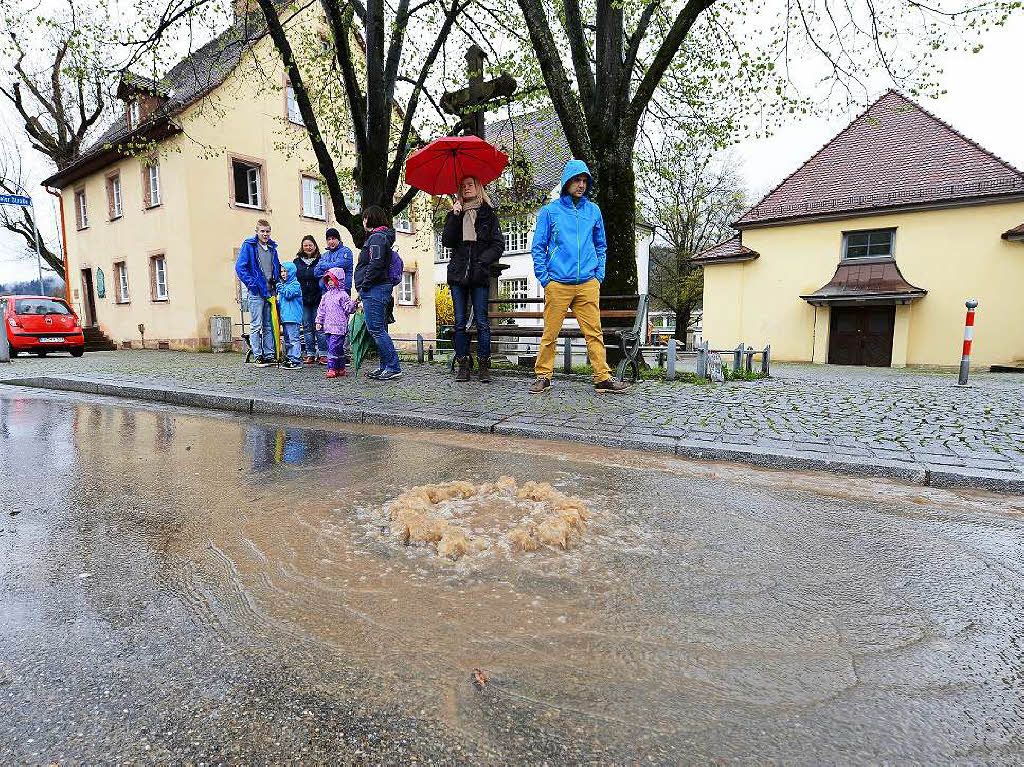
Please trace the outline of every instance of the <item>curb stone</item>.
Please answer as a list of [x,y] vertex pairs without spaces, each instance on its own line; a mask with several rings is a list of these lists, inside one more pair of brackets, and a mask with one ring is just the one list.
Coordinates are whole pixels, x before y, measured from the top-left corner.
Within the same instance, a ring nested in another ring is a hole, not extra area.
[[954,489],[977,489],[1012,494],[1024,494],[1024,473],[1018,471],[919,463],[911,456],[903,459],[854,456],[848,453],[819,451],[820,446],[806,450],[769,449],[762,445],[757,446],[696,440],[658,434],[640,435],[583,432],[578,429],[530,423],[521,419],[465,417],[380,409],[366,410],[359,406],[277,397],[252,397],[226,392],[211,392],[78,377],[27,376],[0,380],[0,385],[7,385],[110,396],[206,409],[256,414],[322,418],[351,423],[499,434],[507,436],[588,443],[609,447],[672,454],[689,459],[733,461],[768,469],[821,471],[838,474],[896,479],[916,484]]

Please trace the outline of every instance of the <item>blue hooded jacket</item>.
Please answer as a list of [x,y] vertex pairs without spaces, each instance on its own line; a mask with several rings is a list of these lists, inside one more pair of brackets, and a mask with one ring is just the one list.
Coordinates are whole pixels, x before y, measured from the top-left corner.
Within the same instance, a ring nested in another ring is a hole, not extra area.
[[333,268],[339,268],[343,270],[346,276],[345,291],[351,294],[353,278],[353,252],[343,244],[334,250],[327,250],[322,253],[319,262],[314,269],[314,275],[319,281],[322,293],[327,292],[323,279],[327,272]]
[[[581,284],[596,278],[600,282],[604,280],[607,248],[603,219],[599,206],[588,198],[594,182],[586,164],[582,160],[574,159],[568,162],[563,172],[560,198],[545,205],[539,212],[532,244],[532,255],[535,274],[543,287],[552,281],[567,284]],[[566,185],[575,176],[585,172],[588,178],[587,188],[583,197],[576,203],[566,191]]]
[[[238,278],[247,289],[251,295],[266,297],[270,295],[271,288],[259,266],[258,259],[258,238],[254,236],[243,241],[236,262],[235,268]],[[271,282],[276,283],[280,274],[281,266],[278,256],[276,243],[272,240],[268,240],[268,247],[272,256],[272,275]]]
[[278,295],[280,299],[280,319],[282,323],[302,323],[303,307],[301,284],[296,277],[296,267],[294,263],[286,262],[283,266],[287,274],[287,279],[278,284]]

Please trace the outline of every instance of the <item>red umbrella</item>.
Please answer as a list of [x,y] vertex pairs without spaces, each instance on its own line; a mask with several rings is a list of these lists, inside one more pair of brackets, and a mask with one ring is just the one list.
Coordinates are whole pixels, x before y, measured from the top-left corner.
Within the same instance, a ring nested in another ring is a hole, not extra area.
[[437,139],[409,156],[406,165],[406,183],[432,195],[455,194],[461,179],[471,175],[484,185],[498,178],[508,163],[508,156],[485,141],[475,136],[461,136]]

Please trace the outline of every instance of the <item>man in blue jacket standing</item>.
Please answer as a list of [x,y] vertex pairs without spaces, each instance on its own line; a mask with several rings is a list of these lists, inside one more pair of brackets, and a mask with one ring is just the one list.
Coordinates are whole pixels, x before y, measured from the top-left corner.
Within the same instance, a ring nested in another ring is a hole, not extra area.
[[281,272],[276,243],[270,239],[271,227],[268,221],[260,219],[257,223],[255,236],[247,239],[242,243],[235,266],[237,276],[249,293],[251,321],[250,332],[250,345],[259,366],[264,367],[274,364],[275,351],[270,308]]
[[571,307],[585,338],[596,391],[600,393],[618,393],[629,387],[626,383],[613,379],[607,362],[600,313],[600,284],[604,280],[607,248],[603,219],[600,208],[588,198],[594,184],[592,177],[584,161],[574,159],[568,162],[563,173],[560,198],[544,206],[538,215],[532,247],[534,271],[545,291],[544,327],[535,367],[536,380],[530,389],[531,393],[542,393],[549,390],[553,373],[557,338],[567,312]]
[[353,280],[353,252],[347,247],[342,245],[339,230],[333,227],[326,230],[326,251],[321,255],[320,260],[314,270],[314,275],[320,282],[323,290],[323,278],[330,269],[337,268],[344,270],[346,277],[345,291],[351,295]]

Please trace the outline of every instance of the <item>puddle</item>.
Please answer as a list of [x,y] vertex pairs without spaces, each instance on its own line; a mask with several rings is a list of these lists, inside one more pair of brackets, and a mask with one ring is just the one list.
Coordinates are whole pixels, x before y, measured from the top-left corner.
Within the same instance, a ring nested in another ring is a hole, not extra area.
[[[913,487],[880,499],[841,481],[822,496],[808,487],[778,487],[724,470],[618,452],[473,437],[301,427],[231,417],[211,418],[176,411],[0,398],[0,435],[28,466],[45,461],[53,479],[16,522],[20,532],[0,534],[0,579],[18,574],[20,589],[60,589],[65,576],[86,600],[80,618],[108,630],[154,619],[151,606],[159,596],[181,602],[191,631],[217,636],[269,663],[302,669],[330,697],[330,673],[358,669],[367,681],[358,694],[369,705],[406,708],[500,754],[506,746],[493,717],[525,738],[539,727],[561,740],[615,741],[633,760],[642,754],[773,755],[801,753],[836,759],[869,741],[876,756],[907,756],[889,722],[940,717],[952,729],[918,745],[914,755],[949,756],[983,722],[987,744],[1006,744],[1023,723],[1021,711],[1005,707],[1008,681],[1023,667],[1011,605],[1022,599],[1024,524],[1016,516],[986,513],[983,499],[940,503]],[[398,507],[426,497],[415,509],[488,544],[457,559],[438,555],[436,540],[408,546],[394,530]],[[545,544],[521,552],[510,537],[519,528],[533,541],[567,496],[584,499],[587,521],[571,530],[567,546]],[[1,494],[5,503],[33,492],[33,478],[23,470]],[[454,488],[450,499],[431,501],[429,488]],[[832,726],[847,715],[857,718],[856,729]],[[487,685],[473,685],[475,669],[486,673]],[[791,725],[803,711],[803,729]]]

